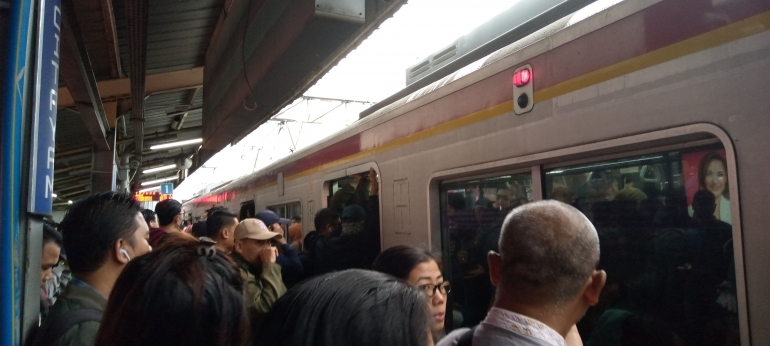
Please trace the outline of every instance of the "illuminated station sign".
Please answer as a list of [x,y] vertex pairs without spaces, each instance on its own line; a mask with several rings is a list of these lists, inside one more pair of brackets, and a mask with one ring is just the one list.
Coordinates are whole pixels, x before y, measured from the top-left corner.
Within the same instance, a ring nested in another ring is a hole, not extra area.
[[161,201],[171,199],[173,195],[171,194],[163,194],[160,192],[137,192],[134,196],[135,200],[139,202],[144,202]]

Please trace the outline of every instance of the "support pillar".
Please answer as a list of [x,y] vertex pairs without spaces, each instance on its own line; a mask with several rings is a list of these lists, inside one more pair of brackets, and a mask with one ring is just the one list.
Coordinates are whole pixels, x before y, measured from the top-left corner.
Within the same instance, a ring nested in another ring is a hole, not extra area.
[[115,159],[115,134],[114,132],[106,136],[110,144],[111,150],[99,150],[95,145],[93,152],[91,182],[91,194],[100,192],[113,191],[116,189],[116,183],[117,167]]

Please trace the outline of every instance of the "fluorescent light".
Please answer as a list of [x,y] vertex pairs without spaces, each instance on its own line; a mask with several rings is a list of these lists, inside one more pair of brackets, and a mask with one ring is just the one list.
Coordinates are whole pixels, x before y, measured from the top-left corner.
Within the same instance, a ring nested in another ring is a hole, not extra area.
[[170,176],[172,177],[168,177],[160,179],[150,181],[142,182],[141,184],[142,186],[146,186],[164,182],[174,180],[179,178],[176,176]]
[[67,204],[68,202],[68,205],[72,205],[73,203],[73,201],[72,200],[68,200]]
[[167,143],[156,145],[151,146],[149,150],[156,150],[175,147],[188,145],[191,144],[195,144],[200,143],[202,142],[202,138],[196,138],[198,139],[194,139],[182,141]]
[[144,189],[137,191],[140,193],[152,191],[161,189],[160,188],[160,186],[157,186],[153,187]]
[[157,172],[164,171],[176,168],[176,164],[173,164],[169,165],[163,166],[147,169],[143,171],[144,174],[153,173]]
[[57,194],[53,193],[52,192],[52,197],[55,198],[59,197],[58,196]]

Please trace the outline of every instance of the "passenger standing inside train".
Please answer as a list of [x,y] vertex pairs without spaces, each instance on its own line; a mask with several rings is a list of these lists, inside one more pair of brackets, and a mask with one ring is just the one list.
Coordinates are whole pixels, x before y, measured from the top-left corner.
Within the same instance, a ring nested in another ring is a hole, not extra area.
[[335,234],[323,239],[323,243],[316,248],[316,254],[315,271],[316,275],[336,270],[355,269],[369,269],[380,251],[379,198],[379,186],[376,172],[371,168],[368,179],[362,179],[359,188],[365,183],[371,182],[370,191],[367,191],[368,197],[365,209],[357,203],[350,204],[343,211],[341,217],[341,227],[339,235]]
[[[286,238],[282,236],[274,239],[280,248],[279,254],[275,262],[281,267],[282,280],[288,289],[303,279],[303,267],[298,252],[293,249],[287,243]],[[271,210],[264,210],[256,213],[255,218],[261,220],[268,228],[272,232],[283,235],[285,231],[281,225],[287,225],[291,223],[290,219],[281,218]]]
[[249,218],[242,221],[235,227],[235,244],[233,258],[239,269],[240,275],[243,281],[243,295],[253,328],[256,328],[273,305],[275,301],[286,293],[286,287],[282,281],[281,268],[276,262],[278,251],[270,241],[283,235],[269,231],[266,225],[261,220]]
[[102,314],[107,304],[107,298],[110,294],[118,277],[128,262],[152,250],[148,243],[149,231],[142,215],[140,206],[131,195],[112,192],[106,192],[93,195],[73,205],[60,224],[62,232],[64,248],[74,277],[55,304],[37,332],[33,345],[93,345],[100,324]]
[[216,243],[215,247],[226,254],[230,254],[232,252],[235,245],[234,235],[235,229],[238,224],[237,215],[226,208],[223,207],[218,209],[213,209],[208,212],[208,216],[205,222],[205,232],[204,236],[214,240]]
[[581,319],[589,307],[597,303],[606,279],[606,272],[595,269],[599,261],[599,240],[596,230],[587,218],[575,208],[557,201],[550,200],[531,203],[514,209],[506,218],[500,240],[500,254],[491,252],[488,257],[491,281],[497,288],[494,305],[483,322],[471,330],[465,329],[456,330],[439,342],[437,346],[456,345],[539,345],[558,346],[582,344],[574,324]]
[[165,235],[170,232],[180,232],[184,230],[182,226],[184,219],[182,212],[182,205],[178,200],[168,199],[163,201],[158,202],[155,207],[155,211],[158,217],[160,228],[150,228],[150,245],[157,248],[162,242]]
[[416,346],[424,346],[433,345],[430,335],[430,317],[423,294],[389,275],[372,271],[355,269],[325,274],[300,283],[277,302],[256,334],[255,341],[256,346]]
[[50,306],[53,305],[53,299],[59,292],[50,292],[58,290],[58,282],[54,285],[47,287],[49,281],[55,280],[54,269],[60,262],[60,256],[63,243],[61,234],[53,227],[47,223],[43,225],[43,236],[41,266],[41,317],[45,317],[48,313]]
[[434,342],[436,342],[445,336],[444,324],[447,307],[447,296],[451,289],[450,283],[444,279],[440,266],[440,257],[426,250],[406,245],[399,245],[384,250],[375,260],[371,269],[388,274],[405,281],[409,285],[416,287],[426,295],[432,318],[431,330]]
[[95,344],[100,346],[169,345],[203,346],[214,345],[242,346],[247,344],[250,330],[242,294],[242,282],[236,269],[225,254],[216,250],[211,242],[197,240],[185,233],[171,233],[159,249],[130,263],[120,276],[111,295]]
[[307,263],[303,263],[303,267],[306,268],[305,273],[306,278],[316,274],[316,264],[319,260],[319,248],[322,256],[324,252],[323,248],[328,240],[341,234],[341,222],[339,213],[329,208],[321,208],[316,214],[314,218],[315,231],[309,233],[305,238],[304,243],[308,252]]

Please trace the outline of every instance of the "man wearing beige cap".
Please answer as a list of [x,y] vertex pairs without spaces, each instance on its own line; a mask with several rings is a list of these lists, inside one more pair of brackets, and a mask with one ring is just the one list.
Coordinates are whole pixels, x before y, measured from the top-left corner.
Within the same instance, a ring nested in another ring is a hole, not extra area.
[[270,231],[264,223],[257,219],[250,218],[242,221],[236,226],[234,233],[235,244],[233,258],[238,266],[243,283],[243,294],[252,325],[252,330],[256,330],[256,328],[272,306],[287,290],[282,280],[281,267],[275,263],[279,251],[271,244],[271,240],[283,238],[281,234]]

